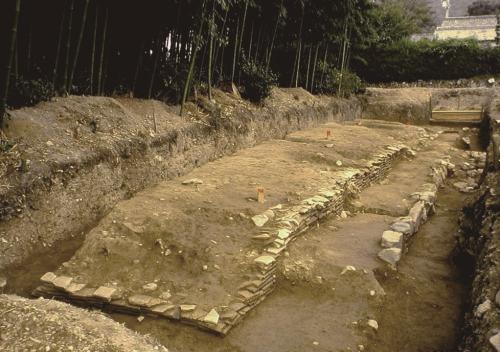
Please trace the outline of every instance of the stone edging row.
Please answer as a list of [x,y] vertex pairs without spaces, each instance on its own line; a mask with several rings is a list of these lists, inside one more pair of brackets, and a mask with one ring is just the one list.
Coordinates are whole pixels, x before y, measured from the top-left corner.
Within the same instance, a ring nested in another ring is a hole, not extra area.
[[447,160],[440,160],[431,168],[430,177],[432,179],[430,183],[426,183],[421,186],[418,192],[413,193],[410,198],[413,202],[413,206],[411,207],[407,216],[396,219],[391,225],[389,230],[383,232],[380,245],[384,248],[378,254],[378,258],[385,262],[394,268],[401,258],[403,252],[413,237],[427,220],[429,216],[433,213],[438,191],[448,176],[454,171],[455,166]]

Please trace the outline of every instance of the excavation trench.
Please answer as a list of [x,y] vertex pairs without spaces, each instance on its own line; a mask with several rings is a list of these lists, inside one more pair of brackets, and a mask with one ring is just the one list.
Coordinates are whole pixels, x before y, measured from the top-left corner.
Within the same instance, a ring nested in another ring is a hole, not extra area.
[[374,334],[368,350],[375,352],[412,351],[417,352],[421,351],[452,352],[457,350],[469,283],[455,262],[456,238],[458,222],[465,196],[447,184],[440,192],[436,207],[436,212],[420,230],[412,242],[407,253],[398,265],[398,271],[378,270],[376,276],[386,293],[386,303],[377,311],[376,316],[380,327],[378,333]]
[[[143,308],[132,311],[133,315],[122,315],[112,309],[112,317],[139,332],[155,336],[167,347],[180,351],[348,351],[367,350],[380,352],[407,351],[453,351],[461,325],[466,285],[452,259],[458,218],[465,196],[453,188],[449,180],[439,192],[435,212],[408,243],[407,249],[395,272],[377,258],[381,234],[399,217],[407,214],[409,196],[429,180],[429,172],[440,159],[449,155],[452,163],[459,164],[465,160],[464,153],[453,147],[456,134],[440,134],[417,143],[420,130],[398,124],[367,122],[363,127],[335,124],[295,134],[283,141],[275,141],[238,153],[231,162],[214,162],[184,178],[203,179],[204,183],[197,186],[159,186],[150,194],[146,191],[116,209],[90,232],[95,240],[98,234],[112,234],[114,224],[130,221],[121,233],[135,239],[138,224],[134,223],[140,205],[154,227],[144,223],[146,233],[152,231],[150,251],[155,251],[161,231],[172,231],[155,221],[156,213],[177,215],[172,210],[157,205],[172,195],[172,203],[196,219],[198,228],[207,235],[212,244],[222,243],[227,234],[236,233],[237,229],[253,234],[257,233],[241,213],[250,214],[267,210],[251,200],[246,188],[239,187],[245,180],[254,188],[260,177],[267,177],[268,188],[277,189],[268,195],[271,204],[301,201],[326,186],[321,175],[335,171],[335,162],[341,159],[345,167],[361,167],[360,159],[369,159],[374,152],[372,145],[387,145],[385,138],[390,135],[394,143],[403,141],[418,149],[415,160],[402,158],[394,162],[386,178],[380,177],[359,196],[361,206],[354,204],[348,217],[339,217],[340,212],[333,212],[311,226],[286,247],[277,262],[274,288],[254,310],[245,313],[244,321],[236,325],[224,339],[173,321],[147,317],[139,322],[136,316],[149,314]],[[78,277],[83,272],[90,282],[94,273],[85,268],[92,267],[92,260],[80,267],[79,257],[94,255],[103,274],[113,278],[113,267],[107,267],[118,247],[102,252],[102,243],[86,248],[83,236],[76,236],[34,255],[22,264],[8,271],[8,292],[28,297],[40,284],[40,277],[47,272]],[[181,285],[169,286],[173,295],[179,290],[179,300],[173,304],[204,304],[188,300],[190,294],[196,300],[203,296],[221,306],[211,289],[220,274],[211,267],[230,267],[232,277],[252,279],[253,271],[246,272],[247,265],[231,270],[229,262],[213,260],[188,246],[212,246],[219,255],[215,245],[197,242],[202,240],[191,236],[186,243],[179,239],[168,251],[186,251],[197,258],[194,266],[187,269],[196,279],[193,287],[201,289],[201,295]],[[237,243],[236,247],[224,247],[223,251],[240,261],[245,260],[237,254],[241,246],[247,254],[260,248],[254,244]],[[345,144],[338,142],[363,132],[368,141]],[[252,153],[261,154],[272,149],[278,159],[254,160]],[[221,180],[216,196],[210,191],[205,199],[203,191],[216,180]],[[332,128],[335,147],[330,150],[329,141],[324,140],[324,128]],[[366,325],[368,320],[377,320],[379,328],[375,331]],[[306,165],[301,174],[294,171],[296,163]],[[282,185],[283,172],[288,175],[290,185]],[[153,275],[144,279],[161,285],[165,277],[156,282]],[[127,252],[126,257],[132,267],[137,261]],[[186,190],[184,200],[173,196],[182,190]],[[199,208],[200,212],[185,208],[190,203]],[[267,166],[262,176],[257,162]],[[97,306],[108,312],[109,306],[100,302]],[[179,220],[172,225],[182,228],[184,220]],[[206,284],[209,288],[198,287],[196,281]],[[193,324],[200,317],[188,316]],[[71,296],[61,298],[76,303]],[[355,271],[345,270],[349,265],[355,267]],[[46,291],[45,297],[58,292]],[[204,268],[205,260],[210,266],[209,270]],[[236,281],[220,285],[236,285]],[[226,181],[224,177],[229,174],[233,176]]]

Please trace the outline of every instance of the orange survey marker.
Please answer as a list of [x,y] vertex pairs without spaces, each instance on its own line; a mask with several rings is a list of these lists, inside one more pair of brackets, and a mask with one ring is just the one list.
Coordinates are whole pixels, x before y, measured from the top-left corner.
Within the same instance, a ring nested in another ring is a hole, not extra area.
[[260,203],[264,203],[265,201],[265,189],[263,187],[259,187],[257,188],[258,196],[258,202]]
[[326,131],[326,138],[329,139],[331,135],[331,131],[332,130],[328,129]]

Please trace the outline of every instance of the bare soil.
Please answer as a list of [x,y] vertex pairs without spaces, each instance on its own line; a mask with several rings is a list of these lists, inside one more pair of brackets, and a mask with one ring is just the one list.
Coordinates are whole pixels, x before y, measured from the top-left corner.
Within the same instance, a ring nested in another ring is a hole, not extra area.
[[16,296],[0,295],[0,351],[70,351],[103,352],[122,352],[139,351],[150,352],[157,351],[168,352],[168,350],[151,337],[143,336],[133,332],[99,312],[92,312],[73,307],[56,301],[40,299],[36,300],[30,300]]

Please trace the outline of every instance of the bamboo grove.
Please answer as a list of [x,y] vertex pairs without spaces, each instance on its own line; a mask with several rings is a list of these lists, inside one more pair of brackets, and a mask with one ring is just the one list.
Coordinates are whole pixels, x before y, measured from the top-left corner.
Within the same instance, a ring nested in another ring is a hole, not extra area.
[[4,114],[9,85],[20,80],[40,80],[48,84],[55,94],[83,94],[87,95],[128,94],[138,97],[162,99],[174,103],[184,102],[196,86],[206,87],[209,96],[213,87],[224,81],[238,82],[241,78],[241,62],[250,60],[264,66],[266,71],[275,72],[281,86],[302,87],[314,92],[322,77],[320,67],[329,64],[347,71],[353,47],[363,44],[367,25],[366,14],[372,1],[364,0],[149,0],[137,1],[99,0],[3,0],[0,6],[1,38],[0,117]]

